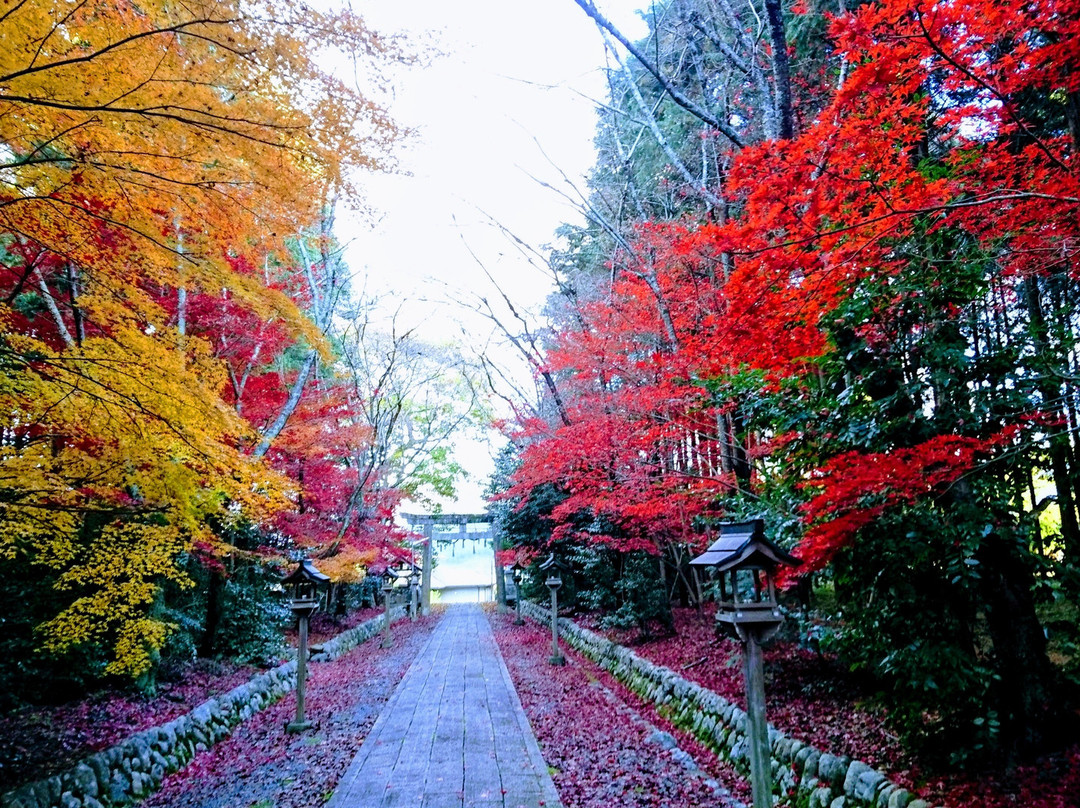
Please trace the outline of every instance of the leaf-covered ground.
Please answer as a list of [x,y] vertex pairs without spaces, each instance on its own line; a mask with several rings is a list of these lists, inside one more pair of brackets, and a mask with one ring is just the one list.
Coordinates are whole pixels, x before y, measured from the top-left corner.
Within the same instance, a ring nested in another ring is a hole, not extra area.
[[[571,652],[566,668],[549,666],[550,636],[540,625],[512,626],[512,616],[491,616],[495,635],[567,808],[727,805],[726,789],[748,802],[747,786],[740,777],[591,662]],[[383,651],[371,640],[336,662],[313,665],[307,710],[320,729],[301,736],[286,736],[281,729],[296,708],[293,694],[236,728],[232,736],[195,759],[189,767],[167,779],[161,791],[143,804],[151,808],[296,808],[320,805],[331,791],[433,626],[433,619],[395,623],[395,647]],[[770,719],[790,734],[888,769],[896,780],[918,787],[931,801],[955,808],[1080,808],[1080,745],[1011,773],[987,772],[977,776],[928,777],[904,760],[887,727],[887,714],[864,708],[859,685],[825,657],[778,642],[766,654]],[[137,730],[170,720],[216,693],[225,692],[253,675],[251,670],[201,662],[175,682],[163,684],[154,698],[118,693],[102,694],[58,707],[23,710],[0,719],[0,790],[66,767],[90,751],[107,747]],[[737,645],[713,641],[711,615],[677,611],[678,635],[635,646],[635,651],[741,703],[742,683]],[[363,612],[340,624],[320,626],[315,636],[329,636],[372,615]],[[672,737],[706,770],[686,769],[684,752],[668,748]]]
[[85,756],[113,745],[134,733],[180,716],[214,695],[226,692],[248,680],[258,670],[216,661],[198,660],[169,680],[160,682],[154,695],[130,691],[106,690],[60,705],[26,706],[0,717],[0,793],[24,783],[47,777],[69,768]]
[[[563,668],[549,665],[551,635],[533,623],[514,627],[512,615],[491,615],[491,624],[502,654],[566,808],[669,808],[721,808],[735,804],[726,790],[731,789],[740,800],[748,800],[747,786],[731,770],[721,768],[712,757],[685,734],[678,732],[603,671],[573,651],[567,651],[568,664]],[[690,757],[705,766],[704,770],[691,767]],[[670,748],[673,739],[678,741],[678,747]]]
[[[335,617],[318,611],[312,616],[309,627],[309,644],[314,645],[322,643],[347,630],[356,626],[365,621],[384,613],[382,606],[375,608],[365,608],[353,611],[344,617]],[[295,647],[297,643],[297,632],[294,625],[286,633],[287,642],[291,646]]]
[[[768,720],[789,735],[836,754],[848,755],[888,772],[891,779],[920,794],[934,804],[955,808],[1080,808],[1080,744],[1010,772],[994,771],[929,775],[930,766],[921,766],[906,757],[895,735],[889,731],[887,710],[868,704],[873,694],[829,657],[787,642],[775,641],[764,650]],[[676,634],[632,646],[636,653],[671,669],[745,708],[740,646],[732,639],[715,640],[712,607],[702,610],[674,609]],[[633,644],[633,632],[601,632],[622,644]],[[575,620],[597,631],[595,621],[585,616]]]
[[[215,660],[195,660],[190,664],[163,674],[153,694],[121,689],[106,689],[63,704],[29,705],[0,716],[0,792],[64,771],[88,755],[116,744],[135,732],[167,722],[189,711],[209,698],[228,691],[246,681],[258,672],[256,668]],[[362,609],[339,620],[317,612],[312,622],[309,641],[313,644],[322,642],[380,613],[382,609]],[[296,645],[296,632],[294,628],[286,632],[286,643]]]
[[[871,696],[831,658],[782,641],[773,641],[764,650],[768,721],[793,736],[838,755],[849,755],[873,765],[894,770],[903,767],[903,752],[887,725],[887,716],[883,711],[870,709],[861,702]],[[676,633],[644,642],[638,640],[636,631],[600,630],[591,616],[575,618],[577,622],[632,648],[636,653],[673,670],[745,708],[745,699],[740,646],[734,639],[714,637],[714,605],[699,611],[692,609],[673,609]]]
[[368,641],[334,662],[314,664],[310,669],[306,700],[307,718],[319,726],[298,736],[284,733],[283,727],[295,714],[295,692],[236,727],[229,737],[195,758],[186,768],[166,778],[160,791],[139,805],[148,808],[305,808],[324,804],[351,761],[383,707],[439,619],[435,616],[416,621],[402,620],[393,625],[394,645],[389,649],[382,649],[377,638]]

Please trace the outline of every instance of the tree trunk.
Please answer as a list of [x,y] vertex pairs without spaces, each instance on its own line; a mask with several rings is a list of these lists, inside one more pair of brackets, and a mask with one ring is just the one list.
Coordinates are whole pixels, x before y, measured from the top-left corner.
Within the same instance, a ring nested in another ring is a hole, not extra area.
[[340,582],[331,585],[330,590],[330,594],[332,602],[332,613],[336,619],[342,619],[347,616],[348,609],[347,586]]
[[70,262],[66,262],[66,271],[69,288],[69,300],[72,313],[75,340],[81,346],[85,340],[85,328],[84,317],[78,301],[79,293],[78,277],[73,264]]
[[1080,92],[1073,92],[1068,94],[1066,108],[1066,116],[1070,133],[1073,141],[1074,149],[1080,151]]
[[989,534],[976,556],[981,563],[982,587],[990,635],[993,643],[1000,690],[999,706],[1006,750],[1011,757],[1028,756],[1042,748],[1053,714],[1051,694],[1051,672],[1046,652],[1046,640],[1036,614],[1032,595],[1033,577],[1018,548],[997,534]]
[[1057,500],[1061,517],[1062,535],[1070,561],[1080,559],[1080,525],[1077,520],[1075,503],[1065,441],[1061,436],[1051,439],[1050,451],[1051,467],[1057,494]]
[[70,348],[74,346],[74,341],[64,321],[55,299],[40,269],[34,269],[36,274],[43,301],[51,314],[58,331],[66,346]]
[[[681,559],[682,553],[680,547],[673,543],[662,549],[660,557],[660,565],[663,572],[663,578],[665,582],[665,595],[669,604],[677,598],[680,608],[688,608],[690,604],[688,589],[681,573]],[[674,576],[669,585],[666,570],[669,566]]]
[[745,450],[745,442],[740,439],[740,434],[744,429],[744,419],[737,410],[731,415],[731,439],[733,452],[734,466],[733,470],[739,485],[740,490],[745,492],[750,490],[752,471],[751,464]]
[[180,337],[186,336],[187,308],[188,295],[186,286],[181,285],[177,290],[177,332]]
[[224,611],[224,594],[226,582],[226,576],[224,570],[211,570],[209,574],[206,615],[203,632],[198,653],[200,657],[207,658],[212,657],[216,649],[216,639]]
[[794,133],[790,70],[786,39],[786,32],[782,8],[780,0],[765,0],[765,8],[768,21],[772,48],[772,56],[774,87],[774,100],[779,128],[779,139],[791,139]]
[[272,424],[264,432],[254,451],[254,457],[259,458],[266,454],[272,443],[284,427],[299,403],[307,381],[318,355],[317,350],[311,349],[303,361],[290,391],[290,395]]
[[[1064,414],[1061,405],[1057,403],[1061,396],[1060,389],[1053,376],[1054,359],[1048,337],[1048,327],[1043,309],[1038,280],[1033,277],[1025,281],[1026,302],[1030,324],[1031,340],[1037,356],[1036,362],[1042,379],[1038,384],[1037,390],[1049,412]],[[1071,560],[1080,557],[1080,524],[1077,517],[1076,503],[1073,496],[1074,486],[1069,463],[1070,446],[1068,434],[1050,436],[1049,441],[1049,452],[1052,474],[1057,492],[1057,500],[1061,517],[1062,538]]]
[[493,537],[492,542],[492,546],[494,558],[495,584],[495,596],[498,613],[505,613],[507,608],[507,603],[505,583],[505,575],[503,567],[498,558],[499,548],[500,543],[497,537]]

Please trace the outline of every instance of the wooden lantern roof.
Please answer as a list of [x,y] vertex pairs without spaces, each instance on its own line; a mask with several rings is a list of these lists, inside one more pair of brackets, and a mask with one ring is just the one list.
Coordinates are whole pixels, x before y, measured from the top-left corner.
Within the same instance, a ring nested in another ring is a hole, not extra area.
[[691,566],[713,566],[719,573],[735,569],[760,569],[773,570],[781,565],[798,566],[801,562],[765,537],[763,520],[755,519],[745,522],[719,524],[720,536],[704,553],[690,561]]
[[282,584],[299,584],[308,583],[319,584],[329,582],[331,577],[320,572],[314,565],[310,558],[304,558],[289,575],[282,579]]
[[398,566],[392,565],[387,566],[387,572],[396,577],[408,577],[414,574],[422,572],[422,568],[413,562],[404,559],[396,563]]
[[557,574],[560,572],[569,572],[569,567],[563,562],[556,557],[553,551],[546,560],[538,565],[540,569],[551,574]]

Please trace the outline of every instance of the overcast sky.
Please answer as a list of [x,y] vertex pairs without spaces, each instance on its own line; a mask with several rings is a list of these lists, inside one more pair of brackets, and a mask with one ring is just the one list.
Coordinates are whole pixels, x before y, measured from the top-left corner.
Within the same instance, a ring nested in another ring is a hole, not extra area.
[[[603,45],[592,23],[572,0],[369,0],[360,7],[377,29],[409,33],[420,47],[429,42],[444,53],[425,67],[410,70],[400,75],[392,108],[395,117],[416,132],[397,152],[405,175],[370,177],[366,182],[371,204],[382,216],[373,229],[362,223],[344,227],[342,235],[351,239],[350,260],[355,269],[366,268],[370,284],[426,299],[441,295],[444,286],[475,291],[487,283],[466,248],[466,242],[499,279],[526,300],[539,301],[547,292],[546,278],[522,267],[507,240],[491,222],[492,218],[537,247],[552,240],[555,228],[565,220],[580,221],[580,215],[564,200],[529,177],[566,188],[560,171],[579,182],[593,162],[594,99],[604,96]],[[608,0],[600,5],[622,25],[639,33],[645,29],[633,10],[641,0]]]
[[[419,324],[431,340],[459,337],[463,328],[472,346],[486,342],[490,327],[445,301],[495,293],[471,254],[470,248],[519,305],[538,310],[550,289],[547,279],[521,257],[493,220],[536,248],[553,241],[555,229],[564,221],[582,221],[567,201],[532,178],[568,190],[563,174],[579,184],[593,162],[594,102],[605,93],[603,43],[590,19],[570,0],[368,0],[355,5],[378,31],[408,33],[419,47],[430,45],[442,53],[423,68],[414,68],[398,77],[392,109],[396,119],[417,131],[398,153],[403,174],[369,178],[365,183],[378,222],[339,221],[339,236],[349,242],[349,266],[365,274],[368,292],[382,292],[395,302],[407,301],[402,314],[407,324]],[[606,0],[598,5],[633,37],[644,35],[645,27],[635,12],[641,0]],[[481,483],[489,472],[485,449],[472,447],[461,457]],[[460,503],[465,510],[481,506],[475,485]]]

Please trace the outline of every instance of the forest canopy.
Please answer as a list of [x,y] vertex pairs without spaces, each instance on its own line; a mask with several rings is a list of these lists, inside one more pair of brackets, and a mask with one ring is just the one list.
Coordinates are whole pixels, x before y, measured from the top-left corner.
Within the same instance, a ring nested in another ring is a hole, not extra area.
[[[1064,692],[1047,656],[1046,615],[1076,602],[1080,556],[1077,367],[1080,222],[1080,19],[1071,5],[1053,0],[1031,3],[740,3],[676,0],[650,6],[646,38],[630,42],[590,0],[575,0],[609,43],[609,93],[600,109],[584,224],[565,226],[549,262],[560,284],[544,346],[532,356],[545,395],[507,427],[515,448],[499,485],[507,537],[533,553],[552,547],[577,560],[588,597],[646,625],[672,597],[701,598],[685,562],[714,535],[717,521],[765,518],[767,531],[805,561],[795,585],[805,610],[812,588],[835,605],[827,637],[851,668],[868,673],[886,690],[908,740],[959,756],[1041,748]],[[639,592],[662,586],[658,602]]]
[[[2,479],[0,486],[0,570],[26,608],[10,623],[5,655],[28,669],[68,654],[83,675],[150,673],[168,636],[181,627],[212,654],[228,593],[272,560],[299,548],[322,555],[335,580],[349,580],[402,538],[388,518],[400,494],[385,478],[386,463],[366,461],[378,443],[396,440],[363,419],[372,379],[339,374],[335,313],[350,294],[349,273],[332,230],[335,207],[354,203],[356,172],[388,169],[402,132],[384,110],[386,67],[411,59],[400,43],[371,30],[353,12],[324,12],[300,2],[81,2],[27,0],[0,10],[0,388]],[[367,88],[343,82],[325,65],[351,61],[370,80]]]

